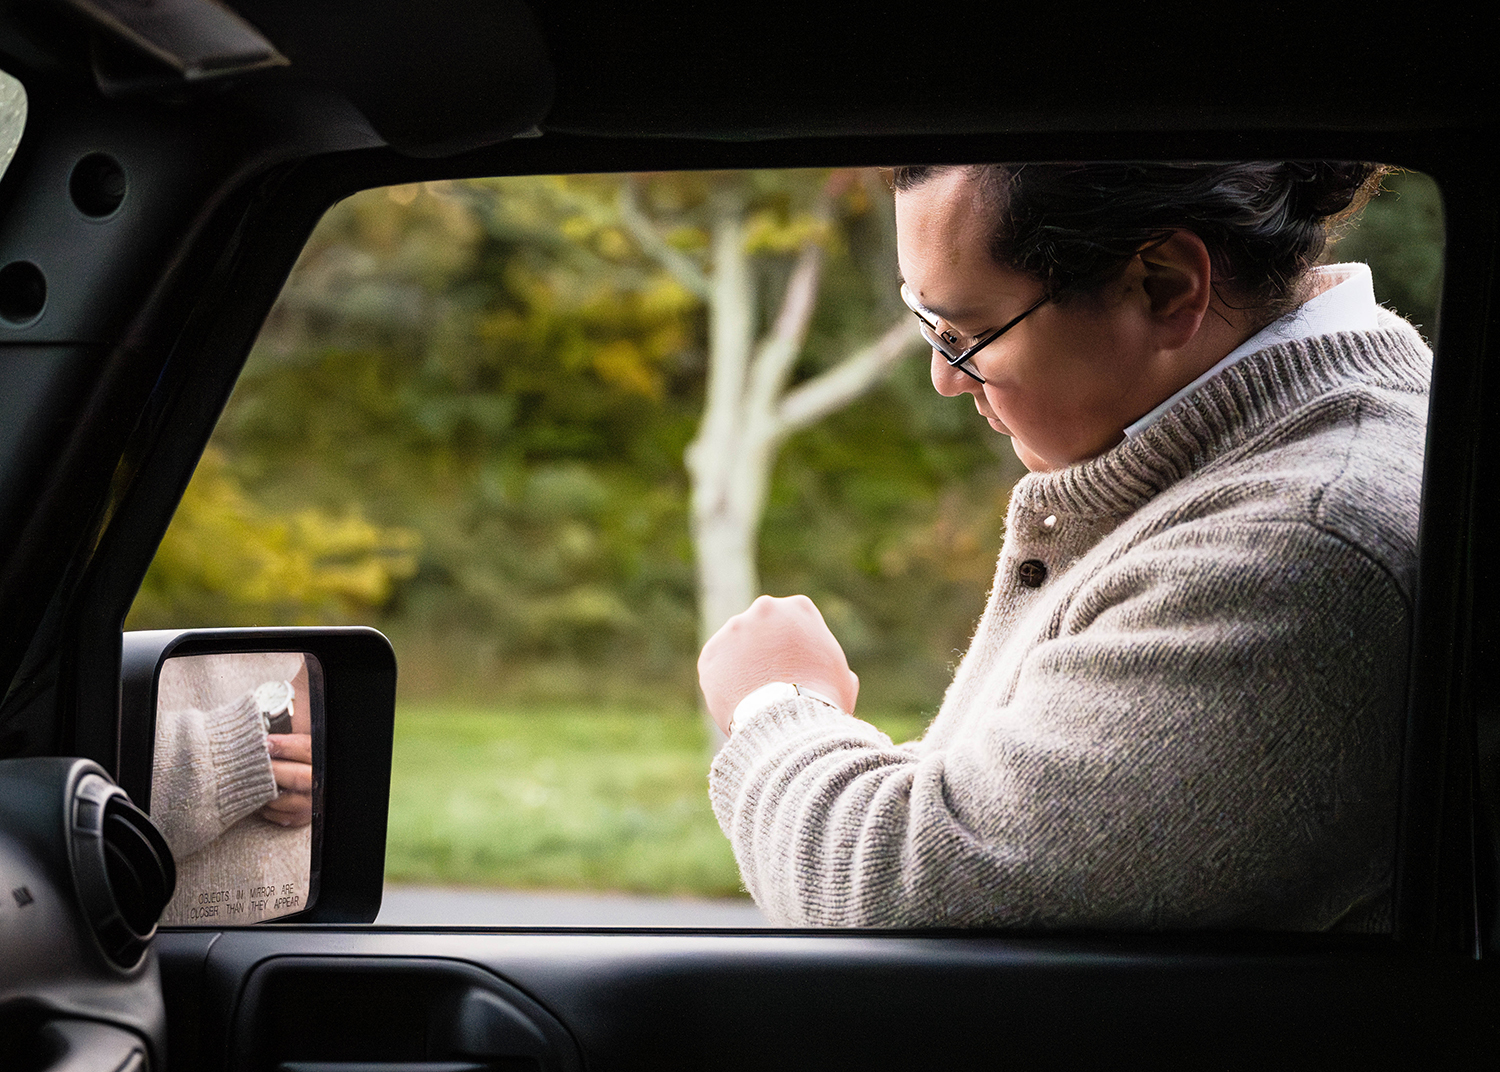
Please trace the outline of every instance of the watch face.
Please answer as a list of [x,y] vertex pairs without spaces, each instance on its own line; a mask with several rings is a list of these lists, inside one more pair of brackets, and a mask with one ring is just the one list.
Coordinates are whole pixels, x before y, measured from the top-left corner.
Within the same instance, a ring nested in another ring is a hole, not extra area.
[[253,697],[265,720],[267,733],[282,734],[292,732],[292,705],[294,697],[294,689],[288,681],[270,681],[258,686],[253,693]]
[[255,688],[253,695],[259,709],[265,712],[277,712],[287,707],[294,695],[294,691],[289,681],[267,681]]

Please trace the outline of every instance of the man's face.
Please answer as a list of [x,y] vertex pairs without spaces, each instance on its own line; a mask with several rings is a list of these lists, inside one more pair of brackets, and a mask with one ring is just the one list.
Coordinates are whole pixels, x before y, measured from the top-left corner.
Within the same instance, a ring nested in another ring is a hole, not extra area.
[[[1100,454],[1122,439],[1123,429],[1172,392],[1161,388],[1141,299],[1144,295],[1139,275],[1131,267],[1100,294],[1044,304],[1008,333],[976,354],[973,361],[986,381],[983,385],[953,368],[934,350],[931,375],[936,390],[948,396],[971,394],[979,412],[997,432],[1010,436],[1018,456],[1033,472],[1056,469]],[[986,248],[995,223],[981,201],[978,185],[966,170],[943,171],[917,188],[896,195],[898,255],[902,276],[920,303],[943,318],[944,324],[969,339],[1007,323],[1043,296],[1041,282],[995,263]]]

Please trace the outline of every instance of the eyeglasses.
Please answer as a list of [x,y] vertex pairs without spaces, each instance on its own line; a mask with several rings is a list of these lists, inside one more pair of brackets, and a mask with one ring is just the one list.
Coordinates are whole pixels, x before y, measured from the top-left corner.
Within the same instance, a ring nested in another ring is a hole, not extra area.
[[919,328],[924,339],[944,357],[948,364],[982,384],[986,382],[972,362],[974,355],[1013,328],[1050,298],[1046,295],[1001,327],[981,336],[966,348],[960,346],[962,337],[950,330],[939,330],[938,325],[941,318],[920,304],[904,282],[900,292],[903,301],[919,320]]

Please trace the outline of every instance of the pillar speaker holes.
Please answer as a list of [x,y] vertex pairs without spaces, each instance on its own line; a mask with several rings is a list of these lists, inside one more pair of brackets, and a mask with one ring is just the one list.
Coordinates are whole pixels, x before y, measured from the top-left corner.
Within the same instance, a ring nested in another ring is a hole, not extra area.
[[94,219],[102,219],[110,216],[120,207],[127,193],[127,178],[124,170],[115,158],[105,153],[92,153],[79,160],[72,170],[69,181],[69,193],[76,207],[85,215]]
[[14,326],[23,326],[35,320],[41,313],[46,301],[46,280],[41,270],[34,264],[28,261],[14,261],[0,268],[0,320]]

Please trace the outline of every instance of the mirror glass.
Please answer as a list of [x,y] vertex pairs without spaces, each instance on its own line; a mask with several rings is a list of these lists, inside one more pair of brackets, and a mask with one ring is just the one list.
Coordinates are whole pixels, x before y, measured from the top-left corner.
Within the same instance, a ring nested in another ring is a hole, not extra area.
[[304,652],[226,653],[173,657],[164,661],[158,680],[150,813],[172,847],[178,870],[176,891],[160,922],[167,924],[241,925],[284,916],[306,909],[316,895],[313,850],[320,810],[321,768],[314,761],[321,743],[322,677],[316,658]]

